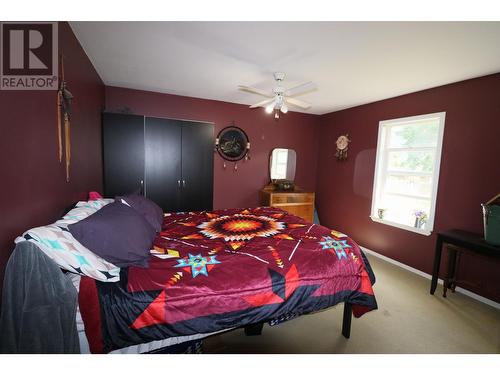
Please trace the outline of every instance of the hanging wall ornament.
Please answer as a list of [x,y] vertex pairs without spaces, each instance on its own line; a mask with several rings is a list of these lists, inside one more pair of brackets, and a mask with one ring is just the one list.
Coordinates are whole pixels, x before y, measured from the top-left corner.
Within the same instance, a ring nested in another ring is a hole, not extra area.
[[247,153],[245,155],[245,159],[243,160],[247,161],[251,159],[250,154],[250,142],[247,142]]
[[338,160],[346,160],[347,158],[348,144],[351,142],[349,138],[347,133],[346,135],[342,135],[337,138],[336,143],[336,147],[337,147],[335,156],[336,156]]
[[62,126],[61,122],[62,116],[61,117],[62,107],[62,94],[60,90],[58,90],[57,93],[57,127],[58,149],[58,159],[60,164],[62,161]]
[[219,145],[219,138],[217,137],[215,141],[214,149],[214,153],[216,153],[218,149]]
[[215,149],[224,160],[223,168],[226,168],[226,161],[234,162],[234,171],[238,171],[237,162],[242,159],[249,160],[249,155],[250,145],[248,137],[244,131],[240,128],[233,125],[220,130],[215,142]]
[[66,180],[68,183],[70,179],[71,149],[70,122],[71,107],[73,96],[67,87],[67,82],[65,81],[64,66],[64,57],[61,55],[61,78],[59,88],[57,95],[58,114],[57,118],[58,122],[57,128],[58,132],[58,138],[59,160],[61,163],[62,159],[62,132],[61,117],[64,123],[64,132],[65,154]]

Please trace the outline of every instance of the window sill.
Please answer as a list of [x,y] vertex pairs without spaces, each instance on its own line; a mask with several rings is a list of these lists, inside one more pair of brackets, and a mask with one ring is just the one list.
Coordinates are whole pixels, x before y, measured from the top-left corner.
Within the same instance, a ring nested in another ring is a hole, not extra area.
[[382,224],[383,224],[395,227],[409,231],[419,234],[427,236],[431,235],[432,231],[433,230],[422,229],[394,222],[387,220],[381,219],[377,217],[370,216],[371,220]]

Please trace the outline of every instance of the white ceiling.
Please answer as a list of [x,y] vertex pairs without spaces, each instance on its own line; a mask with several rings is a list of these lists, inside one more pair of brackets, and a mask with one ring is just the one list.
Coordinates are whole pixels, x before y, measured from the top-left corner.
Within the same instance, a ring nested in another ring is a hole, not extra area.
[[279,70],[287,74],[283,85],[288,88],[307,81],[317,83],[317,90],[297,97],[313,104],[305,113],[322,114],[474,77],[500,72],[500,22],[69,22],[77,37],[106,85],[116,86],[239,103],[251,105],[264,97],[237,90],[237,85],[246,85],[268,90],[274,87],[272,73]]

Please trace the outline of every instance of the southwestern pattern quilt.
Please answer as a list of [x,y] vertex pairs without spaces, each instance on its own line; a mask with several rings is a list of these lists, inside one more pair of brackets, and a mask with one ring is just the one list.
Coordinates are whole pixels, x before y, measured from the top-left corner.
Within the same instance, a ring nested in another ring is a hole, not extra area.
[[305,314],[332,306],[343,301],[353,304],[353,314],[357,317],[377,307],[372,287],[375,279],[368,261],[356,243],[346,235],[319,225],[310,223],[279,209],[267,207],[258,207],[251,209],[233,209],[214,211],[165,214],[162,230],[155,239],[148,268],[131,267],[121,270],[120,281],[116,283],[105,283],[86,278],[80,285],[80,307],[92,352],[107,352],[128,346],[175,336],[182,336],[213,332],[277,319],[284,316]]

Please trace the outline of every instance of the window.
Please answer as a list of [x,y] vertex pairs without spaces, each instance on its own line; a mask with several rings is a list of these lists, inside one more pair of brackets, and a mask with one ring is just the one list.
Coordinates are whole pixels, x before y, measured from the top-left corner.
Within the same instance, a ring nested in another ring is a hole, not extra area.
[[373,192],[371,216],[372,220],[429,236],[433,228],[440,165],[442,141],[445,121],[445,112],[439,113],[383,121],[379,122],[379,128],[374,186]]

